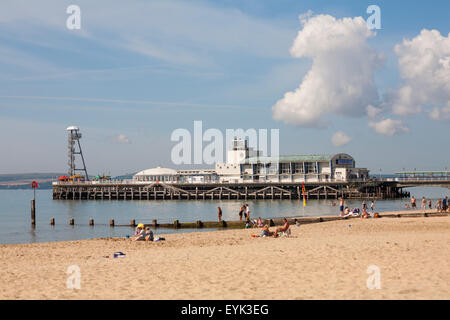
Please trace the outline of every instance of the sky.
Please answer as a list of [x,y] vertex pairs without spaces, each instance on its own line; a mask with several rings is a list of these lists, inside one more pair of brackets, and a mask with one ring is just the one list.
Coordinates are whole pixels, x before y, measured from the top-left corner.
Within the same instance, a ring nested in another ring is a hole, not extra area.
[[[225,133],[225,129],[279,129],[281,154],[330,154],[342,152],[352,155],[358,167],[366,167],[374,174],[410,170],[443,170],[450,167],[450,1],[317,1],[279,0],[275,1],[245,0],[200,1],[130,0],[126,1],[48,0],[32,1],[2,0],[0,7],[0,173],[67,172],[67,126],[78,125],[83,135],[81,143],[89,173],[119,175],[157,166],[180,168],[171,160],[171,150],[177,143],[170,140],[173,131],[182,127],[193,133],[194,121],[202,121],[203,129],[216,128]],[[372,15],[366,9],[372,4],[380,8],[381,29],[368,29],[366,21]],[[72,4],[80,7],[80,29],[69,29],[66,24],[71,15],[65,11]]]

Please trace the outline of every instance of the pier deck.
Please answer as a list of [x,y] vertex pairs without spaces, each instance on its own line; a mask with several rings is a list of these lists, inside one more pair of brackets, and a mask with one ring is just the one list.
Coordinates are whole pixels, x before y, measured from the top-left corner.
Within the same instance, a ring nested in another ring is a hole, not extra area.
[[[53,199],[58,200],[228,200],[244,200],[251,199],[255,200],[274,199],[303,199],[302,186],[298,183],[201,183],[179,184],[153,183],[148,184],[119,181],[110,181],[108,182],[53,182]],[[327,182],[305,183],[305,199],[336,199],[340,197],[347,199],[389,199],[406,197],[410,194],[402,191],[402,187],[395,182],[385,181],[377,182]]]

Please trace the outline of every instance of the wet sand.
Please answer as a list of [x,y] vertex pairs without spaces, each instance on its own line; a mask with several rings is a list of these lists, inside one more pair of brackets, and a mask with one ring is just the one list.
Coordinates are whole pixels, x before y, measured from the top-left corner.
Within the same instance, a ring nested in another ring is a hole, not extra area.
[[[353,219],[310,224],[292,227],[292,236],[288,238],[251,238],[250,234],[259,234],[259,229],[232,230],[164,235],[167,241],[155,242],[134,242],[127,239],[100,239],[32,244],[0,245],[0,299],[450,299],[450,217]],[[68,289],[66,283],[69,276],[66,272],[70,265],[79,266],[81,275],[80,289]],[[380,289],[368,289],[367,280],[370,275],[367,270],[372,264],[380,269]],[[112,258],[115,251],[126,253],[126,258]]]

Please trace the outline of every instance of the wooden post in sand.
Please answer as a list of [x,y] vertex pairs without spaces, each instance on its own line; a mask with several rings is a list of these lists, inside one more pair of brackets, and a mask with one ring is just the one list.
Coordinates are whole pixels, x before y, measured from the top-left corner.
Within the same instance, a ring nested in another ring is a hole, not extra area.
[[31,200],[31,223],[32,227],[35,227],[36,222],[35,217],[35,200],[33,200],[35,199]]
[[31,187],[33,190],[34,196],[32,201],[31,199],[31,224],[33,228],[34,228],[36,224],[35,211],[35,207],[36,191],[37,187],[38,189],[38,184],[36,181],[32,181]]

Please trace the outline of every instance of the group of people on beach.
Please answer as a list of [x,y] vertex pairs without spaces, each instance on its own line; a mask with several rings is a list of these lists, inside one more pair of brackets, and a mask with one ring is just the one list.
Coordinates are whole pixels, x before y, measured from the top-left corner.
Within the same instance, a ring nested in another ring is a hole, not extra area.
[[[246,222],[250,222],[250,214],[249,205],[247,204],[245,204],[240,207],[239,216],[239,221],[242,221],[244,217],[245,219]],[[221,207],[217,207],[218,211],[218,220],[219,222],[222,221],[222,211]]]
[[262,237],[277,237],[282,233],[288,233],[289,231],[290,225],[287,219],[285,218],[283,218],[283,224],[281,227],[277,227],[274,232],[271,231],[268,224],[263,225],[261,232],[259,236]]
[[[359,216],[362,218],[377,217],[378,215],[375,211],[375,200],[372,200],[370,204],[370,214],[369,212],[367,204],[365,200],[362,203],[361,214],[359,208],[351,209],[345,206],[345,200],[341,197],[339,200],[340,208],[340,212],[339,216],[347,217],[348,216]],[[435,207],[438,212],[450,212],[450,208],[448,196],[442,197],[444,198],[436,200]],[[425,210],[429,209],[430,211],[433,207],[433,203],[431,199],[427,199],[422,196],[420,209]],[[417,199],[413,196],[412,196],[409,204],[405,204],[404,208],[407,209],[418,210],[417,205]],[[332,201],[331,206],[335,206],[337,204]]]
[[[435,207],[438,212],[450,212],[450,208],[449,203],[448,196],[445,196],[445,197],[438,199],[435,204]],[[433,204],[431,199],[427,199],[424,197],[422,197],[420,210],[427,210],[427,207],[430,211],[433,207]],[[416,197],[412,196],[410,201],[410,205],[407,203],[404,208],[407,209],[417,210],[417,202]]]
[[162,237],[155,237],[150,227],[144,227],[144,224],[140,223],[136,228],[135,231],[133,238],[134,241],[161,241],[166,239]]
[[[349,207],[345,207],[345,200],[341,197],[340,199],[339,197],[340,208],[340,212],[339,216],[345,217],[352,216],[358,216],[362,218],[377,217],[378,215],[375,211],[375,200],[372,200],[370,204],[370,213],[368,212],[368,208],[367,204],[365,200],[364,199],[362,203],[361,214],[359,208],[355,208],[351,209]],[[333,202],[332,205],[333,207]]]
[[[250,210],[248,204],[243,204],[240,208],[238,215],[239,215],[239,221],[243,221],[245,218],[245,228],[261,228],[261,237],[269,236],[278,237],[279,233],[283,232],[287,232],[290,226],[286,218],[283,218],[283,226],[276,228],[275,231],[270,231],[268,224],[264,224],[264,220],[260,217],[252,220],[250,217]],[[222,211],[221,207],[217,207],[218,213],[218,222],[222,221]]]
[[138,226],[136,227],[133,239],[135,241],[152,241],[154,240],[154,236],[152,230],[148,227],[144,228],[144,224],[138,224]]

